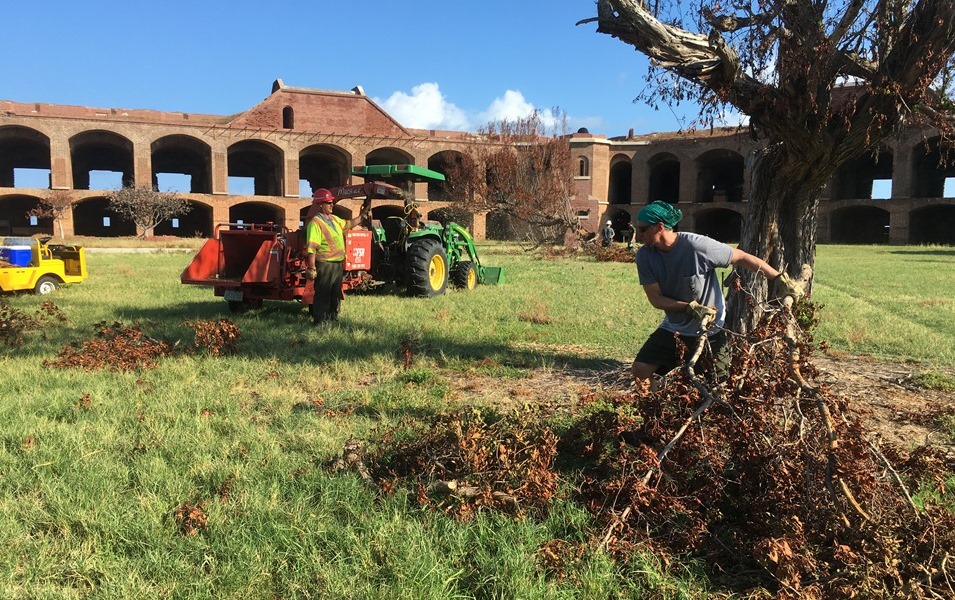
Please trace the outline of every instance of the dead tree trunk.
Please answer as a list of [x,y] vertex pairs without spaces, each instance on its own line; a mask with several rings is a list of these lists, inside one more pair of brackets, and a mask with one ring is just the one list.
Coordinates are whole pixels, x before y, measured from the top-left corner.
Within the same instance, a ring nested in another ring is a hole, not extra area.
[[[820,192],[835,170],[829,157],[821,155],[814,158],[806,155],[794,156],[780,144],[770,144],[756,154],[752,165],[751,184],[747,215],[744,219],[740,248],[765,260],[776,269],[786,271],[795,278],[799,274],[802,264],[813,265],[816,241],[817,209]],[[768,287],[766,279],[743,269],[738,271],[744,292],[731,293],[728,306],[727,325],[735,331],[746,332],[754,326],[758,312],[750,310],[745,297],[745,293],[752,293],[758,303],[768,300]]]

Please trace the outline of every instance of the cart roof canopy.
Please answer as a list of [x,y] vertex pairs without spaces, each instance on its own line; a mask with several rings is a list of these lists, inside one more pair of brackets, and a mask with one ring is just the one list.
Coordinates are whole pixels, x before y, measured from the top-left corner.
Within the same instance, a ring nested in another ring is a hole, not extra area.
[[446,181],[445,175],[432,170],[414,165],[402,164],[404,165],[378,165],[358,166],[351,168],[351,174],[370,180],[384,180],[393,179],[399,181],[408,182]]

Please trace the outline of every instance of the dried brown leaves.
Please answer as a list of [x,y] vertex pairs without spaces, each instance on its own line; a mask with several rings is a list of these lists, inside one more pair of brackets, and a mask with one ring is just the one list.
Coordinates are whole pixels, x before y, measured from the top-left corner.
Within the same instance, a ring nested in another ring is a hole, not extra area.
[[193,349],[181,348],[178,343],[154,338],[145,334],[139,324],[126,325],[119,322],[101,322],[94,325],[94,333],[91,339],[66,345],[53,360],[44,360],[44,366],[60,368],[78,368],[90,371],[103,369],[121,372],[153,368],[157,366],[161,358],[174,355],[178,352],[206,351],[215,356],[235,353],[240,335],[239,327],[230,321],[220,320],[215,322],[198,320],[186,323],[196,331]]

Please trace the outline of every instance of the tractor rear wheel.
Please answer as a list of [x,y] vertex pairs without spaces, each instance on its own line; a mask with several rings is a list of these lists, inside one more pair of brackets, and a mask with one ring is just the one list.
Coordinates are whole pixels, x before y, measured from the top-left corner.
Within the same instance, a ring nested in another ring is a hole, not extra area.
[[450,276],[452,284],[457,288],[468,290],[474,290],[477,284],[477,271],[473,262],[467,261],[460,261],[452,267]]
[[438,241],[431,239],[424,239],[415,243],[408,251],[406,259],[406,281],[409,292],[413,295],[423,297],[431,297],[443,294],[446,289],[448,281],[448,260],[445,250]]

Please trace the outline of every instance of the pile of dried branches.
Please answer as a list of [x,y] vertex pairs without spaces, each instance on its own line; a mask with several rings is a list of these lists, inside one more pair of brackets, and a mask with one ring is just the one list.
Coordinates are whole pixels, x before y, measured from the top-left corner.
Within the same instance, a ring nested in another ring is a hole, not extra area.
[[415,490],[419,504],[441,510],[467,520],[483,507],[515,512],[546,507],[555,493],[557,476],[553,466],[557,451],[557,437],[552,430],[526,415],[501,416],[470,410],[456,413],[437,416],[429,420],[408,420],[383,435],[368,459],[368,469],[373,480],[384,491],[393,491],[399,486]]
[[94,335],[90,340],[72,343],[66,346],[58,353],[56,358],[43,361],[44,366],[63,368],[80,368],[86,370],[95,370],[104,369],[116,371],[130,371],[142,368],[151,368],[157,366],[159,358],[173,354],[174,344],[145,335],[138,325],[128,326],[118,322],[101,322],[94,325]]
[[139,324],[126,325],[120,322],[101,322],[94,325],[94,333],[91,339],[66,345],[54,359],[43,360],[44,366],[60,368],[78,368],[90,371],[102,369],[123,372],[156,367],[161,358],[181,353],[206,351],[215,356],[234,353],[240,336],[239,327],[229,320],[221,320],[214,322],[197,320],[185,323],[196,331],[192,348],[180,346],[179,341],[171,342],[146,335]]
[[234,354],[237,349],[237,345],[241,336],[239,327],[233,322],[227,319],[221,319],[217,321],[196,320],[185,323],[195,330],[195,334],[193,347],[197,352],[205,351],[215,356]]
[[638,548],[708,566],[712,582],[730,594],[772,594],[780,598],[824,598],[955,597],[955,517],[939,502],[914,503],[910,489],[926,489],[952,506],[946,485],[955,467],[941,452],[925,446],[912,452],[876,445],[851,407],[851,400],[811,386],[806,379],[814,374],[810,361],[813,344],[807,330],[816,321],[812,303],[769,311],[753,333],[733,338],[734,360],[728,380],[718,383],[696,375],[694,349],[688,349],[686,368],[672,374],[659,392],[641,391],[617,397],[616,408],[585,408],[560,428],[543,416],[523,414],[489,420],[474,412],[445,415],[393,429],[382,437],[370,459],[372,479],[386,492],[401,486],[415,491],[420,502],[465,518],[481,507],[517,511],[547,508],[557,493],[558,464],[574,464],[575,495],[595,516],[591,546],[604,548],[624,560]]

